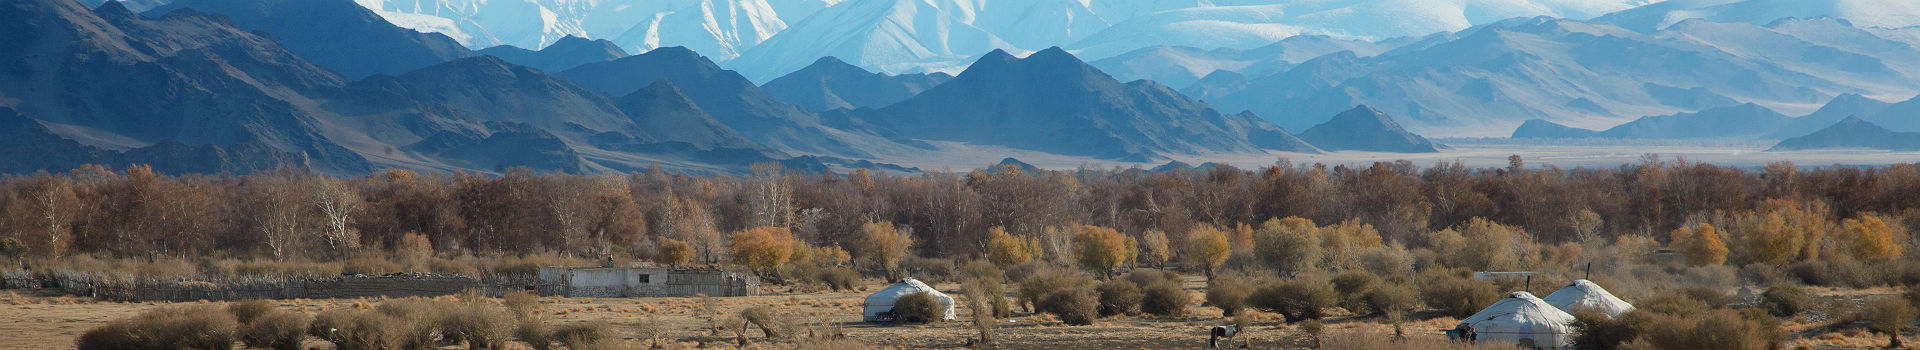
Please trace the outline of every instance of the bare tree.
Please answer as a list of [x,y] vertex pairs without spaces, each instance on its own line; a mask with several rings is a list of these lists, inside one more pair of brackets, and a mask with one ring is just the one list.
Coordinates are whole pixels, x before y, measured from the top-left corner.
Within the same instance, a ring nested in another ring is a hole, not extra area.
[[789,227],[793,220],[794,209],[793,186],[791,180],[778,163],[763,163],[751,164],[752,177],[748,182],[747,202],[750,218],[748,225],[754,227]]
[[293,177],[280,175],[250,175],[243,180],[245,210],[250,222],[250,231],[257,235],[275,260],[283,260],[305,248],[311,231],[303,227],[305,203],[301,200],[308,198]]
[[360,232],[352,226],[354,217],[364,208],[365,202],[357,191],[340,179],[330,178],[316,178],[308,181],[308,203],[321,221],[321,236],[328,245],[331,250],[338,252],[340,259],[345,260],[353,249],[360,245]]

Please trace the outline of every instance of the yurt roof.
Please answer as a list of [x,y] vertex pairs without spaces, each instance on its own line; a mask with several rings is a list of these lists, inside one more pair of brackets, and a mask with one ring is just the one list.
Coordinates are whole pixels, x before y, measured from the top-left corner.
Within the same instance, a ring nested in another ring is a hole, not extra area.
[[1494,333],[1565,334],[1570,332],[1569,326],[1574,320],[1573,316],[1551,305],[1527,292],[1512,292],[1505,298],[1461,321],[1462,324],[1472,325],[1477,333],[1484,334]]
[[1606,313],[1610,318],[1633,310],[1634,306],[1617,297],[1598,285],[1590,281],[1582,279],[1575,281],[1542,299],[1549,304],[1569,313],[1581,310],[1590,310]]

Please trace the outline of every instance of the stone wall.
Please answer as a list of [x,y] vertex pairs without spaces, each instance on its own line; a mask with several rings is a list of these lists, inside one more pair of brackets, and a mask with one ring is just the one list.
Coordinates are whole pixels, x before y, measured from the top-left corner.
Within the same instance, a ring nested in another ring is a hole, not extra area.
[[[749,296],[757,294],[758,280],[750,275],[709,269],[617,268],[575,268],[549,267],[542,270],[542,294],[575,297],[684,297],[702,295],[721,297],[734,296]],[[548,284],[557,284],[559,288],[547,289],[543,287]]]

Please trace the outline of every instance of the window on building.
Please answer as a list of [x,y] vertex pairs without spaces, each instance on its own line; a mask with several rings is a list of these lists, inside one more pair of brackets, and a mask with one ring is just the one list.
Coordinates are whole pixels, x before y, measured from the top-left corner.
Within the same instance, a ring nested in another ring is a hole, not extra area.
[[638,277],[638,282],[641,283],[651,283],[650,280],[650,274],[639,274]]

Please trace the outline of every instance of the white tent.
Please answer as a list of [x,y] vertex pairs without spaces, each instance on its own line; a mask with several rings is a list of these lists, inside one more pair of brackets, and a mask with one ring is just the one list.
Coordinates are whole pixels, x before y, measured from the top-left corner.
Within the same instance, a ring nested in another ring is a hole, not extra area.
[[863,311],[863,321],[874,322],[880,320],[880,314],[890,312],[893,308],[897,299],[910,294],[924,292],[931,294],[938,301],[943,312],[942,320],[956,320],[953,298],[916,279],[910,277],[868,296],[865,300]]
[[1461,321],[1461,325],[1467,325],[1474,328],[1478,341],[1487,344],[1497,344],[1508,343],[1540,349],[1567,349],[1573,337],[1569,325],[1575,321],[1573,316],[1551,305],[1527,292],[1512,292],[1505,298]]
[[1634,310],[1633,306],[1592,282],[1584,279],[1577,280],[1542,299],[1546,302],[1566,312],[1571,313],[1582,311],[1590,311],[1603,313],[1610,318]]

